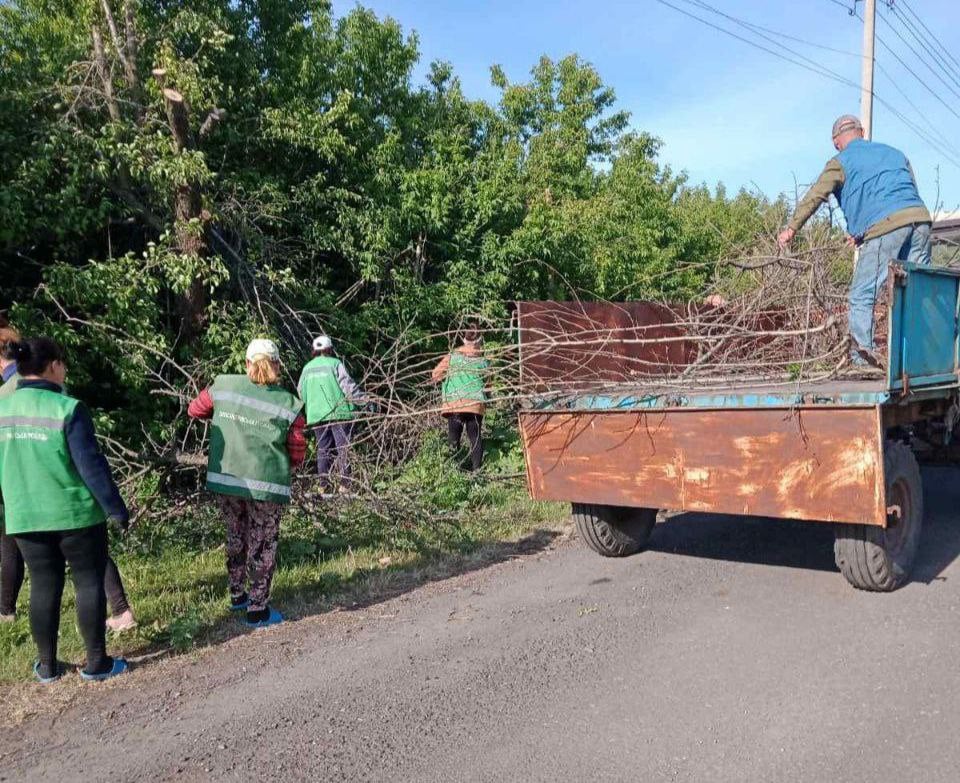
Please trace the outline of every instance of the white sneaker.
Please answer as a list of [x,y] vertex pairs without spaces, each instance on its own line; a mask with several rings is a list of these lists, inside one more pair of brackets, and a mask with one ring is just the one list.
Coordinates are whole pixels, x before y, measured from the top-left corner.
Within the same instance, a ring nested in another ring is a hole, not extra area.
[[116,633],[127,631],[137,627],[137,622],[131,610],[128,610],[117,616],[107,618],[106,623],[108,629]]

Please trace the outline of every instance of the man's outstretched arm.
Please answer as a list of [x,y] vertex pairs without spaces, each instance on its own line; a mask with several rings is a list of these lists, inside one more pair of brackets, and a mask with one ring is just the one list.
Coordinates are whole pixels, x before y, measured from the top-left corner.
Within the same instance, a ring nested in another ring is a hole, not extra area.
[[781,248],[788,246],[796,234],[824,202],[828,200],[830,195],[838,193],[844,184],[844,171],[839,162],[834,158],[828,162],[818,179],[799,203],[787,227],[778,236],[778,243]]

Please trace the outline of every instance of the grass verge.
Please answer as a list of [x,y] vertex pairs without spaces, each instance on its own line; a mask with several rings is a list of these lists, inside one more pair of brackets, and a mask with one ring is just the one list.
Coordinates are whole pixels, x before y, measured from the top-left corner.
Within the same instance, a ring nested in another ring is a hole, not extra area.
[[[383,510],[373,514],[361,503],[342,505],[334,511],[290,510],[282,523],[279,555],[272,593],[272,602],[291,618],[309,616],[335,607],[373,601],[423,583],[496,560],[498,543],[519,540],[537,531],[556,531],[562,513],[558,505],[531,503],[519,487],[468,483],[454,515],[429,520],[385,521]],[[166,528],[151,526],[114,543],[113,550],[139,623],[135,630],[107,637],[111,654],[144,655],[153,652],[184,652],[246,632],[227,608],[227,584],[223,546],[223,525],[211,507],[180,516]],[[28,581],[21,594],[15,623],[0,625],[0,684],[29,681],[35,653],[27,618]],[[59,657],[76,664],[83,661],[83,646],[76,627],[74,597],[69,581],[63,600]]]

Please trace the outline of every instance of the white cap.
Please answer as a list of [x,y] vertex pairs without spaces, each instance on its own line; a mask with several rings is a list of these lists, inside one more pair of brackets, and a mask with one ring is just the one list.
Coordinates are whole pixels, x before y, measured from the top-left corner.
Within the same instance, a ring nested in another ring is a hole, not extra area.
[[312,347],[314,351],[327,350],[332,348],[332,341],[330,337],[326,335],[320,335],[313,340]]
[[259,356],[263,356],[273,361],[279,361],[279,351],[277,345],[271,340],[262,338],[258,338],[250,342],[246,352],[246,361],[253,361]]

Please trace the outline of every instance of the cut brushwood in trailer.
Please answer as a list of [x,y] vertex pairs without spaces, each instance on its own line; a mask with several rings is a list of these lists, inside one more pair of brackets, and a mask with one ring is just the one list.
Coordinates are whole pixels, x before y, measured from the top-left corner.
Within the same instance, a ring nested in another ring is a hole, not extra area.
[[914,449],[949,444],[960,412],[957,311],[960,271],[905,264],[892,267],[882,304],[885,371],[872,377],[850,375],[844,313],[811,284],[807,306],[798,306],[796,292],[768,300],[760,307],[687,305],[679,308],[654,303],[519,302],[520,380],[524,402],[520,417],[529,492],[534,499],[570,502],[577,529],[587,545],[606,557],[630,555],[646,546],[660,509],[789,518],[834,524],[836,565],[851,584],[865,590],[890,591],[906,582],[917,551],[923,513],[921,478]]

